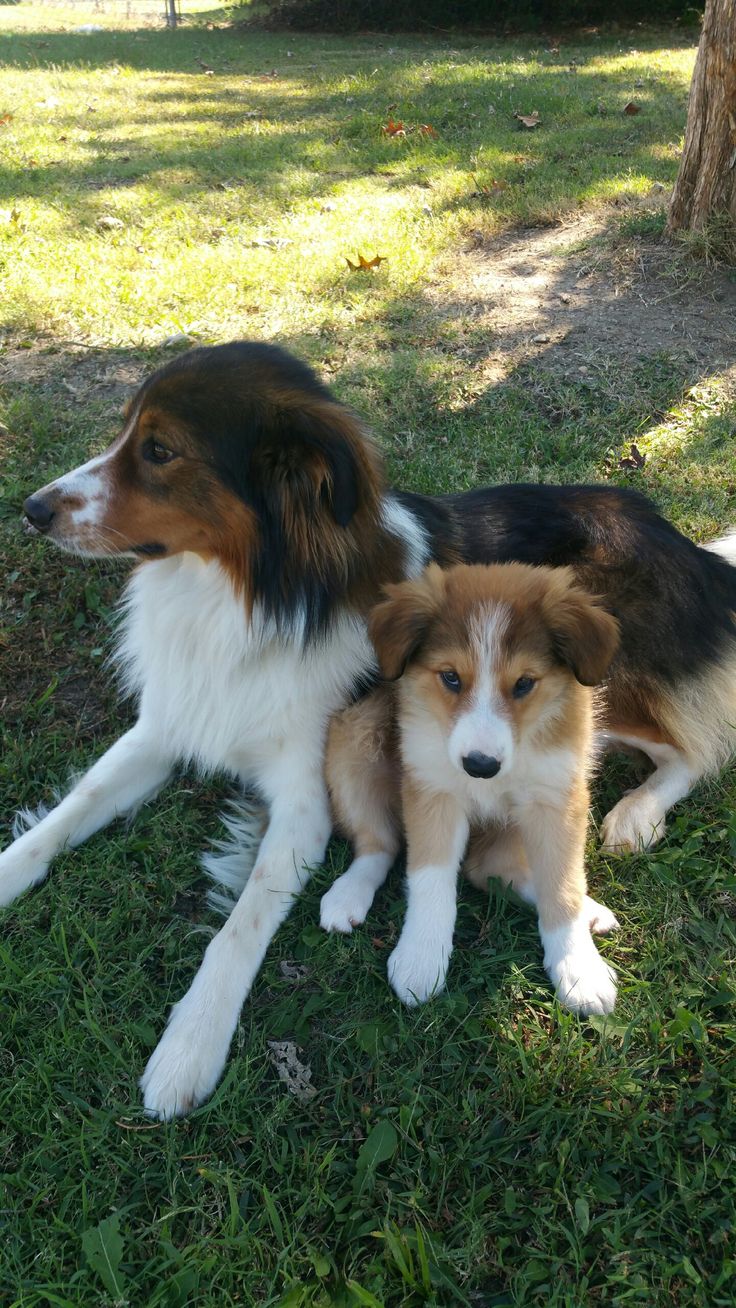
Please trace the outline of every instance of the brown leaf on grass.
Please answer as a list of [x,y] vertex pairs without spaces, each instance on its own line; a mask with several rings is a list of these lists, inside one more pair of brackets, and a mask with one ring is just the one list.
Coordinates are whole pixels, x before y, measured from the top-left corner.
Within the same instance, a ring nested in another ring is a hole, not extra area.
[[382,262],[387,261],[386,257],[377,254],[370,260],[365,259],[361,253],[358,253],[358,263],[353,263],[346,255],[346,262],[351,272],[359,272],[368,271],[379,267]]
[[621,458],[618,465],[621,469],[641,470],[645,465],[646,461],[646,455],[641,453],[636,444],[632,443],[630,446],[630,454]]
[[10,111],[0,115],[0,125],[6,125],[10,123],[13,119],[14,116]]
[[529,129],[536,128],[541,122],[538,111],[534,110],[531,114],[527,115],[521,114],[517,112],[514,116],[524,128]]
[[483,198],[505,191],[509,185],[507,181],[500,179],[492,179],[487,183],[480,183],[474,175],[473,180],[476,186],[476,190],[471,194],[471,198]]
[[406,137],[406,130],[403,121],[395,121],[390,117],[387,124],[383,125],[381,129],[382,134],[391,138]]
[[641,107],[631,100],[624,106],[623,113],[627,115],[635,115],[641,112]]

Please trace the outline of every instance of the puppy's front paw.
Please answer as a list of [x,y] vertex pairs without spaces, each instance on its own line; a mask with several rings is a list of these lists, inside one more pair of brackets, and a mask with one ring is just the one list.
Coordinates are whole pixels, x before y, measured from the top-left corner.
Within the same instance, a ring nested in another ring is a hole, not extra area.
[[351,933],[354,927],[364,922],[373,900],[374,890],[371,885],[355,877],[349,871],[339,877],[321,899],[320,912],[320,923],[323,929],[329,932]]
[[545,948],[545,967],[554,985],[559,1002],[572,1011],[585,1015],[610,1013],[614,1009],[617,991],[616,974],[599,953],[590,935],[586,923],[582,920],[554,931],[543,933]]
[[215,1015],[206,1023],[191,1012],[188,995],[174,1007],[167,1028],[149,1060],[140,1082],[144,1097],[144,1106],[148,1115],[164,1120],[187,1114],[209,1097],[215,1088],[225,1067],[232,1032],[223,1030]]
[[586,895],[584,899],[583,915],[588,924],[590,931],[594,934],[607,934],[620,928],[620,923],[613,913],[604,905],[599,903]]
[[398,944],[388,959],[388,977],[393,990],[404,1004],[411,1007],[426,1001],[444,989],[452,946],[452,941],[428,936],[419,937],[405,927]]

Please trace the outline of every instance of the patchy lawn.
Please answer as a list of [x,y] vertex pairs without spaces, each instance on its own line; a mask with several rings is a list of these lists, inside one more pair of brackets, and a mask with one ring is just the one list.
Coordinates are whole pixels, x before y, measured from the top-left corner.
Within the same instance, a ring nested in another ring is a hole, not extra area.
[[[6,582],[0,603],[1,813],[39,802],[113,740],[126,720],[104,663],[123,568],[72,561],[22,537],[17,518],[24,495],[110,439],[124,401],[146,372],[187,343],[248,335],[276,339],[303,354],[376,428],[396,482],[434,492],[500,479],[611,479],[648,489],[682,528],[702,539],[736,522],[736,283],[727,271],[704,272],[659,241],[665,189],[674,177],[694,50],[691,36],[645,29],[566,40],[397,37],[310,38],[188,26],[176,33],[122,26],[117,13],[0,6],[0,150],[0,295],[0,527]],[[196,1305],[473,1305],[733,1305],[736,787],[731,773],[677,808],[666,842],[648,858],[604,859],[590,842],[590,883],[624,923],[604,949],[623,979],[615,1021],[580,1022],[552,1004],[531,915],[500,889],[487,899],[464,886],[448,995],[414,1014],[402,1010],[387,987],[384,965],[403,918],[399,876],[382,893],[364,930],[339,940],[317,929],[319,897],[346,855],[337,845],[276,940],[243,1015],[224,1082],[210,1103],[174,1126],[144,1120],[135,1080],[203,951],[207,906],[197,852],[216,835],[226,786],[183,776],[128,828],[114,827],[59,860],[49,884],[2,914],[0,1028],[1,1299],[18,1308],[124,1303],[160,1308]],[[268,1040],[296,1042],[318,1094],[305,1104],[290,1096],[269,1059]],[[595,796],[602,812],[633,778],[630,764],[607,765]],[[385,256],[374,273],[351,273],[344,259]],[[620,466],[633,442],[646,460],[637,470]],[[542,125],[525,130],[512,115],[537,109]],[[390,117],[407,136],[381,135]]]

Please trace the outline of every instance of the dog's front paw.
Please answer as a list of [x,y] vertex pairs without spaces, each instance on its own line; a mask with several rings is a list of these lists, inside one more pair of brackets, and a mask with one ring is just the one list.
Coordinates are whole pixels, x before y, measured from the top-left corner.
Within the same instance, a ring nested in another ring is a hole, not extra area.
[[174,1007],[165,1032],[149,1060],[140,1082],[147,1114],[165,1121],[186,1114],[203,1102],[212,1094],[224,1069],[232,1033],[222,1027],[214,1014],[208,1022],[192,1011],[188,995]]
[[665,813],[658,801],[649,796],[641,796],[634,790],[630,795],[624,796],[606,816],[601,826],[601,840],[604,851],[616,854],[636,853],[649,849],[661,839],[665,832]]
[[425,935],[419,937],[405,927],[398,944],[388,959],[388,979],[395,993],[404,1004],[411,1007],[426,1001],[444,989],[452,947],[451,940]]
[[554,985],[559,1002],[571,1010],[585,1015],[610,1013],[614,1009],[617,991],[616,974],[599,953],[582,918],[580,922],[543,934],[545,949],[545,967]]
[[371,906],[374,896],[373,886],[355,877],[348,871],[339,877],[321,899],[320,912],[320,923],[323,929],[329,932],[351,933],[354,927],[363,923]]
[[0,907],[9,905],[21,894],[44,879],[48,873],[49,861],[48,853],[38,836],[31,829],[21,836],[0,854]]

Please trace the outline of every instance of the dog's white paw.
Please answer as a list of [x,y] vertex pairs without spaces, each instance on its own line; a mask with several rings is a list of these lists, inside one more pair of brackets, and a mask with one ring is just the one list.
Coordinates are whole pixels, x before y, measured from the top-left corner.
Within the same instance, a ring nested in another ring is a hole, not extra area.
[[145,1110],[150,1116],[165,1120],[184,1115],[206,1100],[214,1091],[226,1063],[232,1032],[219,1021],[216,1013],[211,1013],[208,1021],[193,1012],[190,996],[186,995],[173,1009],[167,1028],[152,1055],[140,1080]]
[[440,936],[435,937],[414,933],[405,927],[398,943],[389,958],[387,967],[389,981],[398,998],[407,1006],[412,1007],[429,999],[444,990],[452,947],[452,941]]
[[571,1010],[585,1015],[610,1013],[614,1009],[617,991],[616,974],[599,953],[590,935],[585,919],[582,917],[575,922],[553,931],[541,932],[545,948],[545,968],[555,988],[559,1002]]
[[373,886],[355,877],[349,871],[339,877],[321,899],[320,912],[320,923],[323,929],[329,932],[351,933],[354,927],[363,923],[372,904],[375,892]]
[[594,934],[607,934],[620,928],[620,923],[613,913],[604,905],[599,903],[586,894],[581,915],[587,921],[590,931]]
[[48,854],[39,837],[31,830],[20,837],[0,854],[0,907],[9,905],[22,893],[45,878],[49,868]]
[[621,799],[604,819],[601,828],[602,847],[607,852],[619,854],[624,853],[634,853],[649,849],[661,839],[665,832],[665,813],[657,799],[651,796],[643,796],[636,790]]

